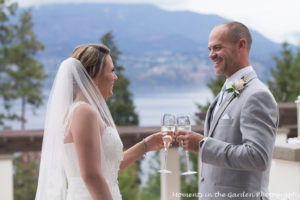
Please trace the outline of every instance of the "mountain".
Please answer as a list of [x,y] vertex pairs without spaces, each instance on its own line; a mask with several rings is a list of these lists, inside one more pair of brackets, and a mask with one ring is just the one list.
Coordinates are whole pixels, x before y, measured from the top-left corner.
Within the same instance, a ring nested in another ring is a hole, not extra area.
[[[44,63],[51,78],[53,78],[60,62],[71,54],[72,50],[78,45],[86,43],[98,43],[101,36],[108,31],[113,31],[116,42],[123,54],[121,60],[126,70],[125,73],[132,83],[131,85],[134,89],[149,87],[175,87],[191,85],[196,87],[205,85],[206,82],[214,73],[212,65],[208,58],[207,42],[209,33],[214,26],[228,20],[215,15],[207,15],[186,11],[166,11],[150,5],[136,4],[92,4],[87,3],[83,4],[51,4],[32,8],[33,20],[35,25],[34,29],[37,34],[40,41],[45,44],[46,50],[38,54],[39,58]],[[269,68],[273,65],[272,56],[280,51],[281,45],[273,42],[252,29],[253,43],[251,53],[251,62],[261,78],[264,80],[269,77]],[[48,85],[51,85],[52,80],[50,79]]]

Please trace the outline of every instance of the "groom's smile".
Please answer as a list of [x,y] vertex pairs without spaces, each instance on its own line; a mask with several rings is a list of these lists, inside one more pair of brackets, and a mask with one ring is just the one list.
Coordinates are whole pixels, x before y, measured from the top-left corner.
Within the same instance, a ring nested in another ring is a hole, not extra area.
[[236,60],[238,56],[238,50],[236,45],[232,43],[232,41],[228,36],[227,28],[223,26],[218,26],[213,29],[209,37],[208,48],[210,52],[209,57],[212,61],[214,65],[215,73],[218,75],[224,75],[228,77],[232,74],[234,69],[238,64]]

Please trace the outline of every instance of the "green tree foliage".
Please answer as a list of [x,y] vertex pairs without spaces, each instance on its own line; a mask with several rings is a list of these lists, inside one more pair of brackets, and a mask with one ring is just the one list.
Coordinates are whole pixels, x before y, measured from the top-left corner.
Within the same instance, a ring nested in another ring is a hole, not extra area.
[[25,125],[26,119],[25,117],[26,105],[29,104],[34,108],[38,108],[42,103],[43,99],[43,95],[42,91],[43,87],[42,81],[48,76],[45,73],[43,65],[34,57],[39,51],[44,49],[43,44],[38,41],[34,32],[33,31],[33,26],[31,12],[30,10],[25,10],[21,15],[19,20],[19,24],[14,26],[14,37],[11,45],[8,49],[8,54],[9,64],[5,71],[7,76],[7,81],[1,85],[4,86],[3,90],[7,95],[10,103],[22,100],[21,101],[21,113],[13,113],[14,119],[21,120],[21,129],[25,129]]
[[10,44],[11,41],[13,37],[13,34],[12,25],[10,21],[11,20],[11,16],[14,16],[16,12],[16,10],[18,6],[16,2],[11,3],[10,0],[0,0],[0,44],[1,52],[0,50],[1,59],[3,59],[5,55],[5,47]]
[[[210,78],[209,82],[207,83],[207,87],[210,89],[213,94],[214,97],[216,97],[219,92],[220,92],[223,85],[226,79],[225,76],[218,76],[215,78]],[[206,113],[210,105],[210,103],[208,100],[204,105],[198,104],[197,105],[199,112],[196,113],[197,118],[198,116],[197,124],[202,124],[203,126],[206,114]]]
[[160,174],[156,172],[155,173],[149,174],[149,178],[147,184],[147,186],[142,189],[142,200],[159,200],[161,199],[160,194]]
[[7,49],[13,37],[13,27],[11,21],[11,16],[14,16],[17,8],[17,3],[12,3],[8,0],[0,0],[0,104],[0,126],[4,126],[4,119],[10,118],[9,117],[9,113],[3,112],[6,110],[10,107],[10,105],[6,103],[8,99],[7,100],[8,97],[1,87],[3,87],[2,82],[6,80],[6,76],[5,72],[6,66],[8,62],[7,57]]
[[117,125],[138,125],[139,121],[138,120],[138,116],[135,112],[135,107],[132,99],[132,95],[128,88],[130,83],[128,79],[123,75],[124,67],[119,64],[119,57],[121,54],[121,52],[115,44],[112,32],[108,32],[101,37],[101,42],[108,47],[111,51],[111,55],[116,71],[118,79],[115,83],[114,88],[114,95],[108,99],[107,103],[112,114],[114,120]]
[[151,156],[151,161],[149,165],[149,168],[153,170],[152,173],[149,174],[148,180],[145,187],[142,188],[141,194],[142,200],[160,200],[160,173],[156,172],[159,170],[160,154],[160,151],[156,151],[154,155]]
[[[161,196],[160,195],[160,173],[156,172],[159,170],[160,156],[160,151],[157,151],[151,158],[150,169],[154,170],[153,171],[153,172],[149,174],[149,177],[146,186],[142,188],[142,200],[160,200]],[[188,176],[182,176],[180,177],[181,185],[181,193],[197,193],[198,191],[198,174],[194,174],[196,175]],[[190,158],[191,169],[197,171],[198,169],[198,155],[197,153],[189,152]],[[182,172],[186,170],[185,165],[185,159],[183,150],[180,147],[180,168]],[[196,197],[183,197],[180,199],[189,199],[193,200],[194,199],[199,199]]]
[[0,0],[0,50],[1,66],[0,71],[2,68],[2,71],[4,66],[5,68],[5,57],[7,56],[6,52],[6,48],[10,43],[13,37],[13,29],[11,21],[11,17],[14,16],[17,8],[17,3],[10,3],[10,1],[8,0]]
[[[32,29],[31,15],[29,10],[23,12],[18,25],[13,25],[10,30],[10,44],[5,46],[3,51],[5,55],[5,62],[0,62],[3,64],[0,83],[0,94],[3,100],[6,114],[2,114],[3,119],[11,119],[9,120],[17,119],[22,121],[22,127],[24,130],[25,118],[25,106],[27,102],[37,108],[42,102],[42,97],[41,93],[42,85],[41,81],[46,78],[44,71],[43,66],[36,61],[33,57],[38,51],[44,48],[42,44],[37,41]],[[11,113],[10,110],[14,101],[18,99],[21,99],[21,106],[22,104],[21,114]]]
[[296,55],[294,55],[288,43],[283,43],[281,52],[281,56],[272,56],[276,64],[276,68],[271,68],[271,72],[272,76],[268,81],[268,86],[275,97],[276,101],[281,102],[294,102],[300,93],[300,48],[297,49]]
[[14,176],[13,180],[14,184],[14,200],[31,200],[35,198],[36,188],[38,180],[38,176],[39,172],[38,170],[39,162],[39,153],[29,152],[31,153],[27,152],[16,156],[14,159],[13,163],[15,171],[14,172]]
[[137,173],[139,170],[139,163],[134,163],[129,167],[120,172],[118,177],[120,190],[121,191],[122,199],[125,200],[140,200],[140,194],[139,190],[140,180]]
[[[189,194],[198,193],[198,178],[199,174],[198,173],[190,176],[181,176],[181,192],[184,193]],[[199,171],[198,170],[198,154],[193,152],[189,152],[190,163],[191,165],[191,170]],[[181,172],[186,171],[185,160],[184,154],[182,149],[181,158]],[[183,197],[180,199],[185,200],[198,200],[198,197]]]
[[218,76],[215,78],[210,78],[209,83],[208,81],[207,85],[212,92],[215,98],[221,90],[224,83],[226,79],[225,76],[221,75],[222,76]]
[[[128,79],[123,75],[124,67],[119,64],[119,57],[121,54],[121,52],[115,44],[112,32],[108,32],[100,38],[102,44],[106,45],[111,50],[110,55],[111,55],[118,79],[114,85],[114,95],[108,99],[107,103],[112,115],[114,120],[117,125],[138,125],[138,115],[134,112],[135,107],[134,107],[132,99],[132,95],[128,88],[130,83]],[[140,200],[139,189],[140,181],[138,173],[139,173],[140,162],[138,161],[126,169],[122,171],[119,175],[119,185],[123,200]]]
[[[5,120],[12,120],[18,118],[17,115],[10,113],[10,109],[12,106],[12,101],[18,99],[21,92],[19,91],[23,88],[24,92],[28,92],[29,101],[35,97],[30,95],[36,92],[28,91],[26,88],[29,84],[31,77],[26,73],[25,66],[33,64],[30,56],[34,54],[37,46],[34,44],[35,38],[32,29],[31,17],[29,11],[23,13],[20,20],[19,25],[11,23],[15,15],[18,7],[17,3],[6,0],[0,0],[0,126],[7,128],[5,124]],[[14,164],[14,200],[29,200],[34,199],[38,177],[39,153],[19,153],[14,156],[13,166]],[[38,67],[33,67],[31,73],[37,73]],[[19,75],[15,75],[19,69]],[[21,83],[25,85],[16,85]],[[15,91],[16,87],[19,89]]]

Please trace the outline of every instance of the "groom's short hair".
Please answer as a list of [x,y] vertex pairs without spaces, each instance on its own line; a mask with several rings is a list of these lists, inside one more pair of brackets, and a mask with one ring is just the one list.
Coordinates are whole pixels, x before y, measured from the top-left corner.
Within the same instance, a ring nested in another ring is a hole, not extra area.
[[248,28],[243,24],[239,22],[231,21],[233,22],[226,22],[220,25],[226,25],[224,26],[228,28],[228,34],[233,41],[235,43],[239,41],[240,39],[245,38],[247,42],[247,46],[248,52],[250,51],[252,43],[252,37],[250,32]]

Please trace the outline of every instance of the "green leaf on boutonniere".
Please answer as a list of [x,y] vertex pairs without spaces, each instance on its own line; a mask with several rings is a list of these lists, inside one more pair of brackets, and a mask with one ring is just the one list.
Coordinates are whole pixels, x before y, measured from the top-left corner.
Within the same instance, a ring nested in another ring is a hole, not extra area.
[[234,91],[234,89],[233,88],[229,88],[225,90],[226,92],[230,93]]

